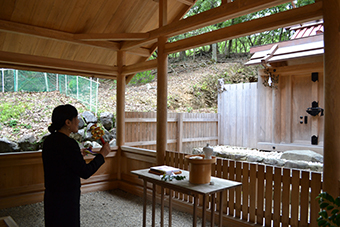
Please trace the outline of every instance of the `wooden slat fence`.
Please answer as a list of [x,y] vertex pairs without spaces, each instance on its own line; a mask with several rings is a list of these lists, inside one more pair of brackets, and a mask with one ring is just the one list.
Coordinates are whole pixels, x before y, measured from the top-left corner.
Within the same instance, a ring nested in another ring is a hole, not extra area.
[[[301,226],[306,226],[317,227],[316,219],[320,210],[317,202],[315,198],[321,192],[322,186],[322,178],[320,173],[283,168],[230,160],[217,158],[217,163],[212,165],[213,170],[211,175],[222,178],[242,182],[242,188],[231,189],[227,191],[226,200],[223,208],[224,215],[245,221],[251,224],[257,224],[261,226],[290,226],[294,227]],[[167,150],[165,160],[166,165],[188,170],[188,164],[183,160],[186,154],[168,151]],[[180,200],[185,203],[192,204],[192,197],[178,193],[174,193],[174,198]],[[215,205],[216,213],[219,206]],[[216,203],[220,200],[217,197]]]
[[[191,152],[194,147],[204,147],[208,142],[212,145],[218,145],[218,114],[214,113],[168,113],[167,136],[167,150],[186,152]],[[126,112],[125,117],[125,145],[128,146],[144,148],[145,149],[156,150],[156,139],[157,117],[155,112]]]
[[218,94],[218,113],[220,114],[219,135],[219,144],[223,145],[227,145],[256,148],[258,140],[257,139],[258,130],[257,125],[257,105],[258,99],[257,90],[257,82],[253,83],[227,84],[223,87],[227,90]]

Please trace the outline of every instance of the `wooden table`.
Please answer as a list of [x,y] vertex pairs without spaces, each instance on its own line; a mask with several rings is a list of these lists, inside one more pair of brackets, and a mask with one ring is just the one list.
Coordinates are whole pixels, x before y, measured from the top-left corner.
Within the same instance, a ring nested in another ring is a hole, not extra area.
[[[205,226],[206,218],[207,197],[212,194],[211,199],[211,204],[215,204],[215,193],[220,193],[219,214],[219,226],[222,226],[223,206],[223,200],[224,202],[223,193],[225,190],[240,186],[243,184],[237,182],[214,177],[211,177],[211,181],[214,184],[200,184],[198,185],[189,183],[189,172],[181,169],[182,175],[186,176],[186,179],[178,181],[174,179],[175,180],[169,181],[163,181],[160,176],[155,174],[149,173],[149,169],[142,169],[140,170],[131,171],[131,173],[138,175],[139,178],[143,179],[144,185],[143,212],[143,227],[147,226],[146,225],[146,214],[147,192],[147,182],[153,183],[152,204],[152,226],[155,227],[155,214],[156,192],[156,185],[161,186],[161,226],[164,227],[164,188],[169,189],[169,226],[171,226],[172,190],[194,196],[193,213],[193,226],[197,227],[196,226],[197,220],[197,216],[198,196],[201,195],[203,196],[202,212],[202,226]],[[211,223],[214,223],[214,207],[211,207]]]

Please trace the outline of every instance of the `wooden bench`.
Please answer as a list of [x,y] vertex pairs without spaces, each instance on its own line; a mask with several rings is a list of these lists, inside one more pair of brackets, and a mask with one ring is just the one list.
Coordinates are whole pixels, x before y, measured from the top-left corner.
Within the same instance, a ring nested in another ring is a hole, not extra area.
[[13,217],[7,216],[5,217],[0,217],[0,227],[19,227],[16,223],[12,218]]

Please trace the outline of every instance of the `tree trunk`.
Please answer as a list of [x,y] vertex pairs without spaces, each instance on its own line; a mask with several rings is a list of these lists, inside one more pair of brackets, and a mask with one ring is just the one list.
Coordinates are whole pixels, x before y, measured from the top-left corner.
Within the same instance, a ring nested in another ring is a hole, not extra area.
[[[229,40],[228,41],[228,48],[226,48],[226,58],[230,58],[231,51],[232,45],[232,41],[234,40],[231,39]],[[234,17],[231,21],[231,26],[234,25],[235,22]]]

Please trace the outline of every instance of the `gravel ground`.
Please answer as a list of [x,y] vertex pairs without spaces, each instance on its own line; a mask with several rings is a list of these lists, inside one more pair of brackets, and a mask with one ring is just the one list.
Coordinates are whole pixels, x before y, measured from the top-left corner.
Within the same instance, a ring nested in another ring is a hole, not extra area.
[[[127,227],[142,226],[143,214],[143,198],[130,194],[118,189],[110,191],[100,191],[81,195],[81,227]],[[39,227],[44,226],[43,201],[39,203],[4,209],[0,210],[0,217],[7,216],[11,216],[20,227]],[[174,209],[172,211],[172,226],[177,227],[192,226],[192,215],[187,213],[180,212]],[[151,226],[151,212],[152,206],[151,201],[148,201],[147,210],[147,226]],[[156,226],[160,226],[160,207],[157,203],[156,208]],[[168,208],[165,206],[164,215],[164,226],[168,226]],[[197,225],[201,227],[201,219],[197,218]],[[210,226],[209,222],[206,226]]]

